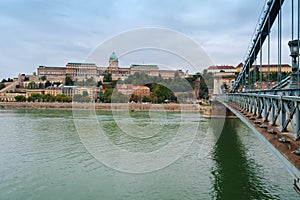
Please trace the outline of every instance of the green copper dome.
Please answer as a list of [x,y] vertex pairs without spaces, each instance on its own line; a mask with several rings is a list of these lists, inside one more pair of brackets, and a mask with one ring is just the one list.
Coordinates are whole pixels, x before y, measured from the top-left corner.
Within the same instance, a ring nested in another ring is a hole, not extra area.
[[113,52],[110,57],[109,60],[116,60],[117,62],[118,58],[117,55]]

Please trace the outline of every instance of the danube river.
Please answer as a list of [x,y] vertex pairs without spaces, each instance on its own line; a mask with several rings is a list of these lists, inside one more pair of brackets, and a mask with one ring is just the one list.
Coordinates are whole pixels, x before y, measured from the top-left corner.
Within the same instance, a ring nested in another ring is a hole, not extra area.
[[[199,153],[204,136],[204,130],[211,121],[192,113],[184,113],[184,119],[192,119],[187,123],[199,123],[195,138],[186,151],[170,164],[154,171],[143,173],[133,173],[121,171],[113,168],[97,159],[88,152],[81,139],[81,135],[77,133],[72,111],[44,110],[7,110],[1,109],[0,114],[1,125],[0,132],[0,199],[7,200],[17,199],[44,200],[70,199],[74,200],[101,199],[109,200],[122,199],[134,200],[149,199],[284,199],[299,199],[298,194],[292,189],[293,179],[260,140],[238,119],[227,119],[224,129],[217,143],[201,157]],[[160,133],[150,137],[140,138],[129,136],[123,136],[111,112],[98,112],[96,117],[106,131],[113,144],[120,147],[134,151],[150,152],[164,147],[174,136],[177,124],[175,119],[178,113],[154,113],[154,123],[164,121],[165,128],[159,129]],[[148,113],[134,112],[128,120],[124,114],[118,123],[126,123],[132,121],[142,127],[148,124],[150,119]],[[84,123],[85,119],[78,118],[75,123]],[[118,118],[118,112],[113,115]],[[213,143],[211,140],[204,143]],[[126,163],[129,160],[121,160]]]

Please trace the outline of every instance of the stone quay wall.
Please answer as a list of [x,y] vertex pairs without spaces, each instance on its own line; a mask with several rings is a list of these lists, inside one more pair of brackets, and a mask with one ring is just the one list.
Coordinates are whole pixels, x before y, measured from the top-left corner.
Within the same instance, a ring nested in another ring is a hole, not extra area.
[[173,103],[169,104],[145,104],[111,103],[56,103],[50,102],[52,103],[44,102],[0,102],[0,108],[5,109],[45,109],[66,110],[70,110],[75,109],[80,110],[91,109],[108,111],[113,110],[118,110],[123,111],[121,110],[140,111],[157,111],[178,112],[202,112],[209,113],[212,107],[208,106],[201,106],[197,104],[177,104]]

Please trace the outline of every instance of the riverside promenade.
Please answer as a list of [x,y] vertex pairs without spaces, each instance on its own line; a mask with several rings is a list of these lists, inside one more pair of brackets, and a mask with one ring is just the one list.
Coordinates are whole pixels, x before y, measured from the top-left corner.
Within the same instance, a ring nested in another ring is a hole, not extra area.
[[179,112],[206,112],[204,113],[210,112],[211,108],[210,106],[201,106],[197,104],[178,104],[174,103],[166,104],[142,104],[120,103],[62,103],[54,102],[56,103],[50,102],[0,102],[0,108],[5,109],[51,109],[58,110],[87,109],[104,110],[102,111],[118,110],[123,111],[121,110],[140,111],[156,111]]

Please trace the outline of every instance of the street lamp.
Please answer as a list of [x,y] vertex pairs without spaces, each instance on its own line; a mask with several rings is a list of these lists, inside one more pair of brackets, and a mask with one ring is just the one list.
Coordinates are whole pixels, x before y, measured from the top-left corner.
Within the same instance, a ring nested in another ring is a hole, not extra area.
[[298,67],[298,63],[297,59],[299,55],[299,40],[297,39],[298,40],[293,40],[288,43],[290,50],[291,54],[290,55],[292,58],[292,73],[290,79],[290,89],[294,89],[298,88],[298,75],[299,71]]

